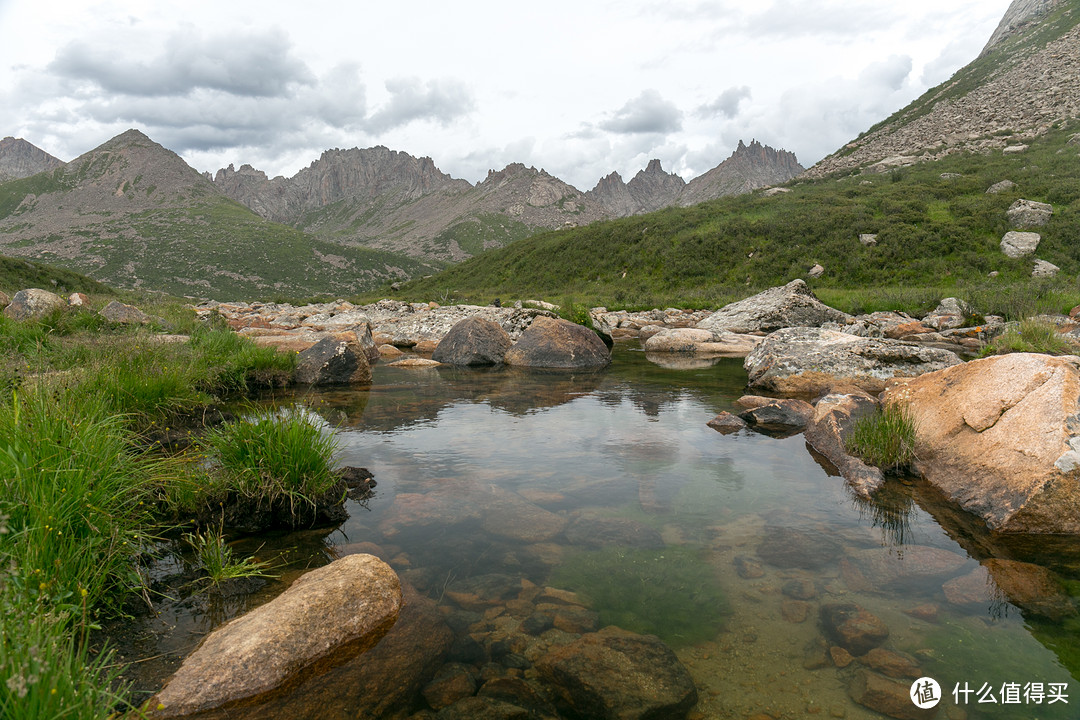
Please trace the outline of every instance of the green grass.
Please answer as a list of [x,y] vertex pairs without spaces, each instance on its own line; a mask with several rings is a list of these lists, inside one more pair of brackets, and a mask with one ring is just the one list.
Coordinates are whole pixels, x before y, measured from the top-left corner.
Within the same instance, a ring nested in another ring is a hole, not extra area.
[[184,538],[194,551],[200,567],[205,572],[204,583],[210,587],[215,587],[227,580],[240,578],[269,577],[267,570],[269,563],[250,557],[239,559],[235,556],[220,530],[209,529],[204,531],[185,534]]
[[1076,354],[1080,353],[1080,342],[1059,335],[1055,324],[1036,320],[1022,320],[988,343],[980,352],[981,357],[1019,352],[1038,353],[1057,355]]
[[113,295],[115,291],[95,280],[75,272],[32,261],[8,257],[0,256],[0,289],[12,294],[20,290],[30,288],[42,288],[58,293],[83,292],[88,294]]
[[219,463],[219,471],[223,478],[220,488],[268,505],[284,499],[292,506],[302,503],[313,505],[315,498],[325,493],[339,481],[332,469],[338,446],[337,438],[320,427],[312,417],[300,412],[282,411],[257,413],[240,421],[223,425],[208,432],[204,439],[204,450]]
[[914,451],[917,433],[917,426],[910,412],[903,406],[896,404],[889,404],[882,407],[876,412],[855,422],[844,441],[848,452],[862,459],[868,464],[879,468],[884,471],[896,471],[906,467],[915,457]]
[[[1075,122],[1035,140],[1024,156],[958,154],[884,175],[862,175],[790,182],[788,193],[767,197],[760,193],[723,198],[686,208],[669,208],[651,214],[542,233],[474,257],[428,279],[408,282],[397,296],[417,301],[443,297],[480,302],[500,299],[578,297],[607,307],[714,307],[805,275],[816,262],[827,268],[824,277],[809,282],[817,293],[869,291],[878,288],[924,289],[941,297],[980,292],[989,298],[1002,289],[1030,284],[1031,259],[1009,259],[999,250],[1000,239],[1009,228],[1005,211],[1019,197],[1054,204],[1055,213],[1042,232],[1038,256],[1063,268],[1058,279],[1045,284],[1056,292],[1078,294],[1074,279],[1080,271],[1080,246],[1071,240],[1080,235],[1080,168],[1066,139],[1080,128]],[[987,187],[1007,177],[1018,184],[1012,191],[987,195]],[[865,247],[857,240],[860,233],[877,233],[878,246]],[[959,178],[942,180],[944,172],[959,173]]]

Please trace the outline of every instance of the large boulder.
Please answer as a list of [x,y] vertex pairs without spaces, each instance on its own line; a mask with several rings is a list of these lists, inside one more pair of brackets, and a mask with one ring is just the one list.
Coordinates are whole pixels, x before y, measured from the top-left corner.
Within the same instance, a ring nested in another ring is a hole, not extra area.
[[655,636],[636,635],[614,627],[607,627],[596,633],[587,634],[567,645],[554,649],[537,661],[536,669],[543,680],[554,688],[561,702],[569,706],[577,716],[606,720],[642,720],[654,718],[684,719],[698,700],[697,690],[689,673],[671,650]]
[[726,331],[734,333],[768,333],[778,329],[792,327],[817,327],[830,321],[843,324],[853,321],[851,316],[821,303],[802,279],[796,279],[784,286],[771,288],[749,298],[727,305],[698,323],[697,328],[715,331]]
[[372,384],[372,375],[367,353],[356,340],[327,337],[300,353],[294,376],[295,381],[300,384],[323,385],[346,384]]
[[350,555],[302,576],[284,593],[268,603],[214,630],[185,661],[148,706],[156,709],[153,717],[172,718],[213,709],[231,703],[250,702],[287,684],[306,669],[340,652],[354,657],[375,645],[393,627],[402,606],[402,592],[397,576],[390,567],[372,555]]
[[1038,233],[1030,232],[1009,231],[1003,237],[1000,243],[1000,249],[1007,256],[1014,259],[1024,257],[1033,254],[1038,247],[1042,237]]
[[742,356],[747,354],[761,341],[761,337],[757,336],[696,328],[668,328],[650,335],[644,342],[643,347],[646,352],[665,353],[681,353],[720,356]]
[[51,292],[40,289],[33,288],[18,291],[4,310],[4,315],[10,319],[19,320],[37,319],[67,305],[66,300]]
[[1080,357],[1017,353],[977,360],[892,385],[884,400],[905,403],[917,425],[916,466],[927,479],[961,507],[983,518],[991,529],[1004,532],[1080,533]]
[[479,315],[475,315],[457,322],[439,342],[432,355],[431,359],[442,363],[467,366],[494,365],[502,364],[506,353],[512,345],[510,337],[500,325],[492,320]]
[[884,389],[887,381],[895,377],[910,377],[956,365],[962,362],[954,352],[903,341],[859,337],[836,331],[816,328],[788,328],[771,333],[745,360],[744,365],[749,375],[749,385],[784,393],[818,393],[836,387],[855,387],[870,392],[879,392]]
[[99,311],[98,315],[110,322],[118,324],[137,325],[145,325],[153,322],[153,318],[138,308],[134,306],[118,302],[114,300],[109,303]]
[[512,348],[506,353],[505,362],[510,365],[546,368],[568,368],[577,369],[606,367],[611,361],[611,352],[597,334],[588,328],[563,319],[540,316],[536,318]]
[[1050,219],[1054,210],[1050,204],[1031,201],[1024,199],[1017,199],[1010,207],[1007,212],[1007,216],[1012,227],[1017,228],[1023,228],[1044,226]]

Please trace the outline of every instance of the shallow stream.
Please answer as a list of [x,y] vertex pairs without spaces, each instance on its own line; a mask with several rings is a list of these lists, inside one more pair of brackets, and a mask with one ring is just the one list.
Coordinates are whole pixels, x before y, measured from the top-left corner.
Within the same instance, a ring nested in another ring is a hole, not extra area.
[[[918,480],[892,480],[876,503],[859,502],[798,435],[781,439],[745,431],[725,437],[705,425],[745,391],[741,360],[725,360],[697,369],[665,369],[650,362],[632,345],[618,344],[611,367],[599,374],[449,368],[401,369],[378,366],[371,389],[326,391],[274,398],[274,402],[302,404],[339,429],[343,464],[367,467],[379,485],[366,503],[349,502],[350,519],[338,528],[240,539],[233,550],[276,561],[280,578],[187,597],[177,581],[191,560],[178,542],[152,570],[158,586],[157,614],[129,623],[118,642],[138,691],[151,693],[211,628],[282,591],[297,574],[351,552],[377,553],[425,598],[453,631],[452,657],[481,676],[530,678],[531,661],[545,648],[524,642],[515,628],[553,596],[579,599],[544,636],[553,643],[605,624],[661,636],[689,670],[701,696],[691,718],[882,718],[849,698],[848,685],[861,661],[841,669],[829,654],[818,615],[823,604],[856,603],[884,622],[890,633],[883,647],[914,657],[921,675],[937,679],[943,696],[938,718],[1074,718],[1080,716],[1080,543],[1064,539],[995,539]],[[362,693],[317,688],[282,701],[262,717],[397,717],[393,707],[363,705]],[[1031,578],[1009,578],[1007,595],[980,566],[994,557],[1049,569],[1058,589],[1030,597]],[[427,707],[424,697],[411,691],[403,702],[412,712]],[[336,682],[362,686],[342,674]]]

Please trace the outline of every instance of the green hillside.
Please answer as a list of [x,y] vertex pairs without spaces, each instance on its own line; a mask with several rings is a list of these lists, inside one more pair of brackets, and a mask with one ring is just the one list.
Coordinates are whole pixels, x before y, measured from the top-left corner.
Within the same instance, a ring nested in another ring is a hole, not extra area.
[[10,294],[26,288],[40,288],[59,293],[81,292],[91,294],[114,294],[112,289],[84,275],[67,270],[21,259],[0,256],[0,289]]
[[[543,233],[469,260],[428,279],[406,283],[402,292],[413,297],[577,297],[618,307],[676,304],[702,306],[802,277],[817,263],[827,269],[814,288],[878,288],[892,286],[948,288],[995,283],[1005,286],[1029,281],[1034,258],[1011,260],[998,249],[1002,235],[1010,229],[1005,212],[1019,198],[1051,203],[1055,212],[1049,224],[1039,230],[1043,239],[1035,256],[1061,267],[1059,278],[1075,278],[1080,269],[1080,147],[1068,140],[1080,127],[1076,122],[1041,137],[1023,154],[962,154],[881,174],[859,174],[788,183],[788,192],[767,196],[762,192],[577,228]],[[1017,187],[999,194],[987,194],[989,186],[1008,178]],[[857,237],[864,233],[877,234],[878,245],[864,248]]]

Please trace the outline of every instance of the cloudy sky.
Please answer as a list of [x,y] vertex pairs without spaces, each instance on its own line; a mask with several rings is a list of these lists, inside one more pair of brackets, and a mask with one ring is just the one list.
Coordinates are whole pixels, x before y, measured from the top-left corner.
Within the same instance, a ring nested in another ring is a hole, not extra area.
[[481,0],[374,2],[191,0],[170,3],[151,0],[0,0],[0,134],[21,137],[67,161],[130,127],[139,128],[202,171],[245,162],[273,174],[291,175],[329,148],[379,145],[432,158],[443,171],[474,182],[513,161],[541,167],[584,190],[615,169],[627,180],[654,157],[689,180],[728,157],[742,138],[790,150],[808,167],[976,57],[1009,5],[1009,0],[704,0],[697,2],[642,0],[547,0],[529,3]]

